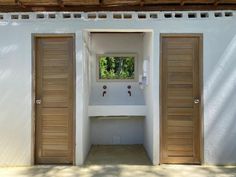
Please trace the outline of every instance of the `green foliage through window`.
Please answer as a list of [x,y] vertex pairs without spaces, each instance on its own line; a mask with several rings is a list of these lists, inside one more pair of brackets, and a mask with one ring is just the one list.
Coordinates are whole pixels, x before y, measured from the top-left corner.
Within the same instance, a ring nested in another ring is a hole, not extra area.
[[99,56],[98,61],[99,59],[99,79],[134,79],[135,77],[135,57],[133,56]]

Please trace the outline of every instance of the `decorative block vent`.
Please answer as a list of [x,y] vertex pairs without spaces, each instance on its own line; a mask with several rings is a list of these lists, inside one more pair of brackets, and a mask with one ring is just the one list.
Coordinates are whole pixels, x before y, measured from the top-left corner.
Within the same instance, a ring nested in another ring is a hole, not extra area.
[[96,19],[97,18],[97,14],[93,13],[89,14],[87,14],[87,18],[90,19]]
[[188,18],[197,18],[197,14],[195,13],[188,13]]
[[31,17],[27,14],[22,14],[21,17],[21,19],[25,19],[25,20],[30,18]]
[[138,14],[138,19],[146,19],[146,14],[142,13]]
[[56,14],[48,14],[48,18],[51,19],[55,19],[56,18]]
[[157,19],[158,18],[158,14],[156,13],[152,13],[148,16],[152,19]]
[[65,13],[67,14],[63,14],[63,18],[66,19],[67,19],[71,18],[71,14],[69,13]]
[[183,14],[181,13],[175,13],[174,17],[177,18],[182,18],[183,16]]
[[98,16],[99,19],[106,19],[107,18],[107,14],[105,13],[99,13]]
[[45,17],[45,15],[43,14],[37,14],[36,17],[38,19],[44,19]]
[[123,18],[126,19],[132,19],[132,14],[126,13],[124,15],[123,13]]
[[74,16],[72,17],[77,18],[81,18],[83,16],[79,13],[76,13],[72,15]]
[[11,15],[11,19],[15,20],[19,19],[19,15]]
[[233,12],[225,12],[225,17],[232,17],[233,16]]
[[122,19],[122,14],[113,14],[113,19]]
[[222,17],[223,16],[221,12],[215,12],[214,15],[216,17]]
[[203,18],[209,18],[209,13],[205,12],[204,12],[200,14],[200,17]]
[[166,18],[172,18],[172,13],[165,13],[164,16]]

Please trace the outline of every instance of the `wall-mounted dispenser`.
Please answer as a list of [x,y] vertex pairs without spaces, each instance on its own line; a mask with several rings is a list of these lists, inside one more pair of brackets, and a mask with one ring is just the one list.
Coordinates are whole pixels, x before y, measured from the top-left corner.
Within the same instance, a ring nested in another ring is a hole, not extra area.
[[140,76],[139,74],[139,84],[142,90],[144,87],[144,86],[148,85],[148,78],[149,64],[149,60],[148,59],[144,59],[143,62],[143,72]]

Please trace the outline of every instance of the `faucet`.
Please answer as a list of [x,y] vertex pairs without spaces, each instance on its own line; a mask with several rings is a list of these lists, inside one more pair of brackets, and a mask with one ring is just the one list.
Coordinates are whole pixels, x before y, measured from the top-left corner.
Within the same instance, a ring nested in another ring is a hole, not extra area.
[[107,92],[106,93],[107,86],[105,85],[103,85],[103,91],[102,95],[104,98],[104,96]]
[[129,89],[128,92],[129,96],[131,96],[131,91]]
[[130,88],[131,90],[131,85],[128,85],[127,88],[128,88],[128,92],[129,96],[131,96],[131,92]]

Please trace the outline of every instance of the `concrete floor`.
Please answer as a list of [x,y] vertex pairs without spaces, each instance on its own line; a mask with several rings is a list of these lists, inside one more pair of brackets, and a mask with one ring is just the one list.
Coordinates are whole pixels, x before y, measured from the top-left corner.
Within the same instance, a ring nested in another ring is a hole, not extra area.
[[154,166],[150,165],[150,162],[147,157],[144,148],[140,145],[135,146],[93,146],[88,157],[84,166],[43,166],[21,167],[0,167],[0,177],[236,177],[236,166],[207,166],[185,165],[160,165]]
[[81,167],[75,166],[44,166],[22,167],[12,167],[0,168],[0,177],[236,177],[236,167],[230,166],[225,167],[219,166],[204,166],[182,165],[162,165],[158,166],[142,165],[86,165]]
[[117,164],[126,165],[151,165],[151,163],[149,159],[143,146],[144,145],[97,145],[93,145],[90,151],[86,161],[85,164],[88,165],[119,165]]

